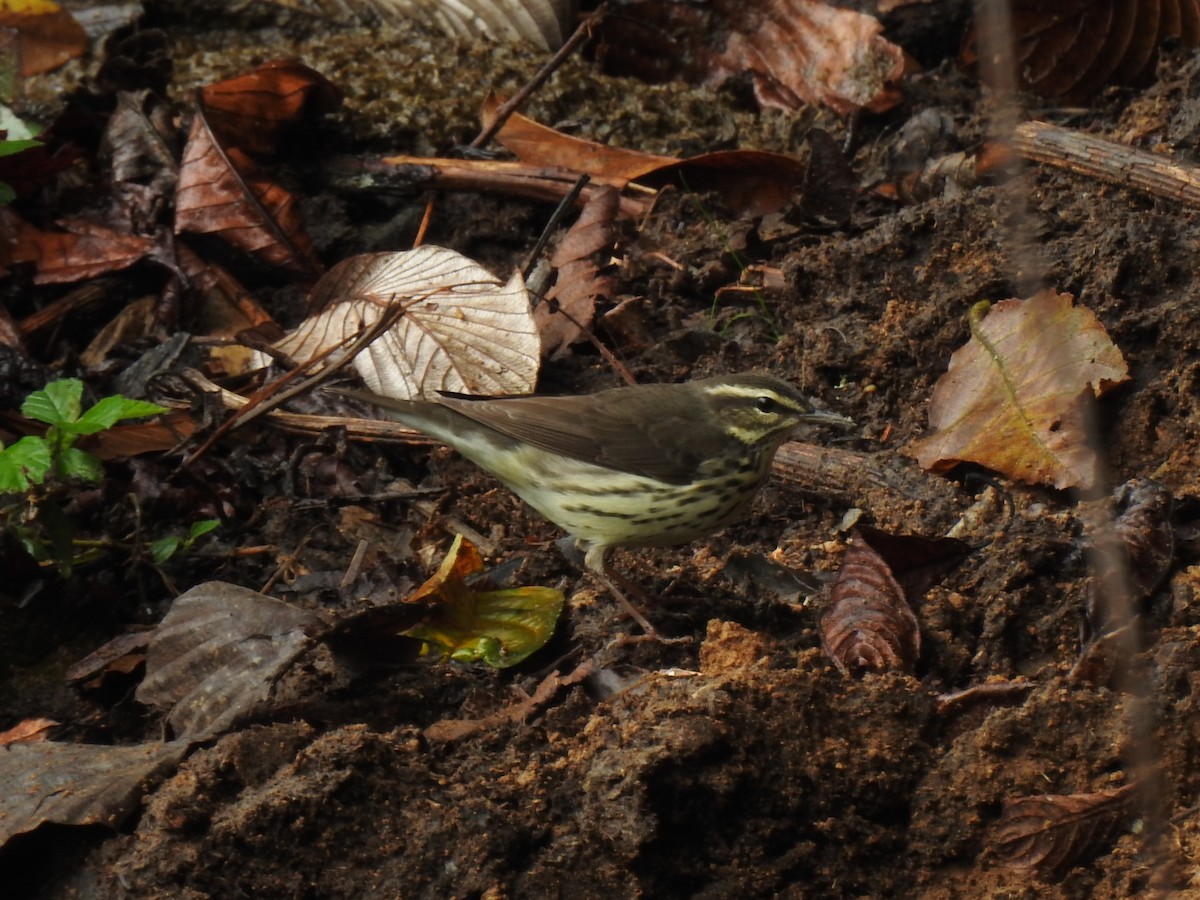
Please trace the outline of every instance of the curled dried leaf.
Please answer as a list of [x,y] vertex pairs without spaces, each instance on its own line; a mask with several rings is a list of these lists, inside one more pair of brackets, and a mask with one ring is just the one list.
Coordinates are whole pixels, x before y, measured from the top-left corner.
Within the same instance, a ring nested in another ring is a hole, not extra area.
[[[1011,0],[1011,25],[1015,42],[1016,69],[1021,86],[1044,96],[1083,100],[1099,91],[1105,84],[1141,84],[1151,79],[1159,45],[1169,38],[1179,38],[1186,47],[1200,45],[1200,2],[1196,0],[1070,0],[1050,4],[1037,0]],[[1008,41],[1008,34],[991,33],[991,23],[982,19],[968,36],[963,52],[963,61],[970,65],[995,50],[998,41]]]
[[831,601],[820,621],[822,643],[826,653],[842,672],[899,670],[909,672],[914,669],[920,653],[920,635],[918,622],[892,570],[879,553],[866,542],[859,533],[852,536],[841,570],[831,593]]
[[601,269],[613,253],[618,230],[615,219],[619,213],[619,193],[615,188],[604,186],[586,203],[579,217],[556,248],[550,262],[557,271],[557,279],[546,295],[547,303],[538,307],[534,314],[542,336],[543,353],[548,357],[582,338],[585,332],[591,328],[598,299],[610,296],[613,290],[612,277]]
[[1136,789],[1136,782],[1111,789],[1092,793],[1065,795],[1034,795],[1006,801],[993,835],[993,846],[997,855],[1010,866],[1021,868],[1037,868],[1049,875],[1060,874],[1082,859],[1102,852],[1111,845],[1124,827]]

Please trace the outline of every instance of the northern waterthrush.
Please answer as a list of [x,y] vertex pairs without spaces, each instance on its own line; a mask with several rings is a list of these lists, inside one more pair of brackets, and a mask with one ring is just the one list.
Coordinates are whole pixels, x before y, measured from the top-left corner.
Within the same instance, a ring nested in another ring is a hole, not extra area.
[[[651,384],[611,389],[587,395],[482,397],[444,392],[438,401],[401,401],[361,391],[338,392],[387,409],[393,418],[445,443],[505,484],[538,512],[573,535],[585,550],[585,563],[623,603],[632,608],[612,582],[606,554],[613,547],[675,545],[709,535],[747,509],[766,478],[776,449],[802,422],[852,423],[841,415],[815,410],[805,397],[779,378],[739,373],[676,384]],[[634,610],[636,620],[651,633],[654,629]]]

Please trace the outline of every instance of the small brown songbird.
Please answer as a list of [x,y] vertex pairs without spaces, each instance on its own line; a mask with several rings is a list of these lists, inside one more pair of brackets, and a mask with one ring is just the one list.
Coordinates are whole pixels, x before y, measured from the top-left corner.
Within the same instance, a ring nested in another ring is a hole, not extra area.
[[[850,419],[814,408],[807,399],[783,380],[756,374],[735,374],[675,384],[652,384],[616,388],[579,396],[514,396],[488,397],[443,393],[438,400],[400,401],[361,391],[338,392],[386,409],[391,417],[448,445],[505,484],[541,514],[573,535],[585,551],[585,564],[632,611],[632,607],[613,583],[606,556],[613,547],[676,545],[706,536],[735,518],[750,505],[767,476],[775,452],[797,425],[807,422],[853,425]],[[635,619],[651,634],[655,630],[634,610]]]

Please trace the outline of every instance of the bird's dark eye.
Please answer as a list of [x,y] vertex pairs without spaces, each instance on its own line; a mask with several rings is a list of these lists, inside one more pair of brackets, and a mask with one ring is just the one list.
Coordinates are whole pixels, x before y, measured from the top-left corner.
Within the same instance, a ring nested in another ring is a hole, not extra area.
[[768,396],[758,396],[755,401],[755,407],[758,411],[766,413],[775,411],[778,405],[777,401],[773,398]]

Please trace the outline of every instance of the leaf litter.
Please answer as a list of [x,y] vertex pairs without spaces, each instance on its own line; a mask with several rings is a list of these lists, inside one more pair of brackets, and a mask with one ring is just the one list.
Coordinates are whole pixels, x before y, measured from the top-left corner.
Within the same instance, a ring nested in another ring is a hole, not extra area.
[[[185,881],[209,892],[254,891],[297,877],[351,894],[380,883],[452,893],[501,889],[533,895],[564,890],[564,858],[597,894],[687,889],[762,895],[790,889],[903,895],[919,883],[964,896],[1034,889],[1047,896],[1125,896],[1146,870],[1139,837],[1109,833],[1088,867],[1034,876],[998,865],[981,847],[1005,800],[1050,790],[1063,797],[1104,790],[1142,765],[1119,750],[1150,745],[1128,728],[1129,688],[1066,677],[1078,651],[1090,580],[1077,512],[1068,497],[1010,484],[1003,518],[961,517],[1000,539],[934,587],[917,609],[923,648],[915,672],[844,679],[821,657],[812,609],[724,582],[721,562],[730,546],[774,547],[772,559],[829,572],[844,543],[830,487],[799,500],[780,487],[767,491],[751,521],[689,551],[636,554],[664,600],[652,610],[704,636],[697,653],[641,646],[608,650],[594,676],[546,675],[538,668],[573,650],[566,638],[502,676],[466,667],[418,665],[399,652],[392,672],[275,708],[262,724],[211,737],[151,793],[131,827],[137,838],[99,875],[149,896]],[[663,196],[622,258],[614,301],[639,310],[649,334],[666,336],[630,353],[644,377],[662,380],[756,364],[781,372],[864,423],[863,439],[884,453],[925,433],[924,400],[962,339],[964,314],[973,302],[1016,294],[1004,278],[994,212],[1004,190],[983,185],[900,210],[861,198],[845,230],[726,217],[720,197]],[[1109,464],[1123,475],[1156,475],[1180,502],[1179,563],[1165,563],[1169,586],[1140,600],[1147,698],[1164,740],[1154,756],[1170,777],[1162,798],[1183,815],[1194,787],[1194,701],[1183,678],[1198,662],[1193,630],[1195,452],[1186,360],[1200,331],[1170,247],[1188,245],[1195,223],[1171,204],[1151,208],[1117,190],[1101,205],[1060,176],[1038,174],[1046,257],[1130,361],[1131,383],[1099,402]],[[210,501],[243,522],[260,509],[271,531],[223,558],[245,584],[285,584],[304,612],[364,600],[348,575],[346,545],[330,546],[311,510],[349,495],[411,520],[415,556],[431,567],[448,539],[441,515],[473,522],[541,584],[566,572],[539,546],[554,534],[449,454],[400,460],[409,475],[443,487],[446,497],[419,514],[404,509],[374,456],[340,448],[332,434],[296,448],[264,429],[256,444],[220,445],[192,468],[209,490],[194,492],[188,510]],[[436,239],[499,272],[517,268],[500,235],[516,221],[479,198],[443,201],[453,228],[433,224]],[[771,296],[771,321],[728,317],[725,333],[704,327],[717,289],[738,282],[744,260],[776,264],[788,288]],[[861,513],[896,531],[943,534],[964,511],[969,481],[948,508],[923,502],[937,491],[865,506]],[[937,720],[932,696],[991,678],[1029,678],[1037,687],[1004,707],[982,700],[951,719]],[[585,590],[571,597],[570,641],[603,648],[618,624]],[[576,390],[600,386],[583,353],[544,375],[550,388]],[[400,631],[414,610],[383,613],[359,606],[362,627]],[[423,745],[441,721],[481,722],[432,753]],[[957,96],[959,77],[940,70],[905,85]],[[176,504],[186,496],[161,476],[137,482],[147,510],[157,489]],[[886,123],[869,120],[856,164],[886,142]],[[358,569],[361,588],[402,580],[384,563]],[[961,105],[956,119],[966,144],[982,135],[972,107]],[[585,116],[586,103],[550,91],[543,102],[567,113]],[[612,666],[644,669],[615,679],[617,694],[596,687]],[[1179,883],[1167,849],[1153,878]],[[116,823],[125,801],[82,819]],[[286,657],[301,639],[285,626],[278,634]],[[330,232],[315,239],[329,263],[350,254],[330,253]],[[121,485],[100,505],[117,521]],[[1091,113],[1099,128],[1114,128],[1103,105]],[[1186,817],[1178,833],[1184,847],[1196,837]],[[125,728],[128,747],[154,731]],[[284,474],[271,468],[272,453],[292,461]],[[260,275],[234,265],[261,292]]]

